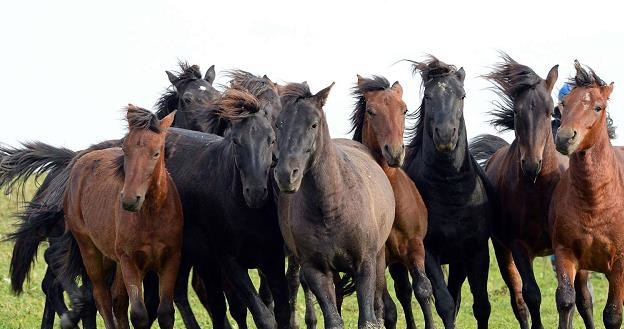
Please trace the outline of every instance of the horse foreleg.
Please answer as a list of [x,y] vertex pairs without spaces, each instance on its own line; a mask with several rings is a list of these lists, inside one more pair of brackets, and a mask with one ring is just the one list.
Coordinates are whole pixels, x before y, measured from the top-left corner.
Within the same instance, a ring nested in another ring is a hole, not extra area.
[[524,301],[522,294],[522,280],[517,270],[510,250],[501,244],[498,240],[493,238],[492,241],[499,269],[502,277],[509,290],[512,309],[521,329],[528,329],[529,313],[528,307]]
[[305,321],[307,329],[316,329],[317,319],[315,311],[315,298],[304,278],[303,272],[301,272],[299,280],[302,288],[304,292],[305,304]]
[[483,329],[488,328],[488,322],[491,311],[491,306],[488,297],[487,286],[489,267],[489,250],[487,240],[482,245],[478,246],[473,258],[465,265],[471,292],[474,300],[473,307],[473,314],[477,321],[478,328]]
[[214,265],[212,258],[210,261],[203,260],[194,267],[193,274],[193,287],[201,302],[207,310],[212,320],[213,328],[218,329],[230,329],[231,327],[226,316],[226,306],[224,294],[224,280],[220,268]]
[[[422,239],[418,238],[414,238],[409,241],[408,248],[408,260],[409,268],[413,281],[413,289],[414,293],[423,313],[425,324],[425,329],[434,329],[435,325],[433,319],[431,308],[431,302],[433,298],[432,286],[430,281],[425,274],[425,251]],[[411,304],[409,310],[411,314]]]
[[522,292],[523,298],[527,305],[531,316],[532,328],[535,329],[541,329],[543,328],[540,311],[541,301],[541,293],[535,277],[532,265],[533,257],[528,249],[528,247],[522,243],[515,243],[512,248],[512,251],[514,262],[522,278]]
[[464,267],[462,263],[451,263],[448,267],[449,271],[448,280],[448,290],[450,294],[453,298],[454,310],[453,314],[453,318],[456,319],[458,313],[461,306],[461,289],[466,278],[466,272]]
[[153,271],[148,271],[143,279],[144,299],[145,304],[148,314],[150,326],[152,326],[155,321],[157,321],[157,312],[159,304],[159,281],[157,273]]
[[589,287],[590,284],[589,279],[589,272],[585,270],[581,270],[577,272],[575,281],[576,301],[576,305],[579,313],[583,319],[586,329],[594,329],[593,310],[592,296]]
[[455,306],[453,298],[449,292],[447,287],[442,269],[440,264],[436,257],[429,252],[426,252],[425,265],[427,276],[431,281],[436,309],[443,322],[446,329],[450,329],[455,328],[454,320]]
[[396,329],[397,320],[398,318],[396,305],[392,299],[386,287],[383,292],[383,305],[384,313],[383,317],[384,325],[386,329]]
[[[572,329],[572,315],[575,302],[575,296],[574,281],[576,277],[577,268],[576,267],[576,260],[573,251],[563,247],[555,247],[555,265],[557,274],[558,286],[556,292],[556,302],[559,315],[559,329]],[[621,304],[619,306],[621,309]]]
[[[361,264],[354,276],[357,292],[357,297],[359,314],[358,319],[358,328],[369,328],[377,326],[377,320],[375,312],[375,306],[377,301],[375,296],[376,290],[377,273],[376,264],[376,260],[369,257]],[[319,295],[316,295],[318,300]]]
[[[247,329],[247,308],[245,304],[239,297],[234,290],[235,289],[228,278],[224,275],[223,282],[223,288],[227,301],[230,314],[238,326],[238,329]],[[224,324],[226,329],[231,329],[230,323],[226,320]]]
[[267,328],[277,328],[277,324],[272,313],[260,298],[253,285],[249,277],[247,270],[242,268],[235,260],[226,256],[223,262],[224,268],[230,275],[231,281],[234,286],[235,291],[244,302],[251,312],[257,327],[262,329]]
[[[308,265],[302,265],[302,271],[304,279],[301,284],[305,283],[316,297],[323,313],[325,328],[328,329],[343,329],[343,322],[338,312],[336,305],[336,301],[335,290],[333,282],[333,273],[329,272],[325,273],[318,270]],[[374,295],[371,294],[371,300]]]
[[177,275],[180,263],[180,253],[179,251],[170,255],[165,259],[163,259],[163,264],[158,272],[159,280],[160,301],[157,312],[159,327],[165,329],[172,329],[174,326],[174,315],[175,311],[173,305],[174,293]]
[[143,289],[142,285],[143,279],[143,274],[131,257],[127,255],[121,255],[119,265],[121,267],[121,271],[123,275],[123,279],[130,302],[130,318],[134,328],[143,329],[149,329],[149,316],[143,300]]
[[[407,269],[402,263],[395,263],[388,266],[389,272],[394,282],[394,290],[403,310],[405,317],[406,325],[408,329],[415,329],[416,327],[411,305],[412,294],[412,290]],[[386,327],[388,327],[388,321],[386,321]]]
[[128,329],[131,327],[129,326],[128,311],[129,301],[127,291],[124,283],[123,276],[120,266],[117,266],[112,287],[111,289],[112,293],[113,303],[113,312],[114,312],[117,329]]
[[609,283],[609,292],[606,306],[603,312],[603,318],[605,329],[611,329],[620,328],[622,321],[622,308],[624,300],[624,263],[621,261],[617,261],[614,265],[611,272],[607,276]]
[[291,313],[290,317],[291,327],[297,329],[298,327],[296,319],[296,308],[297,298],[299,290],[300,280],[300,268],[292,255],[288,257],[288,265],[286,273],[286,279],[288,284],[289,294],[289,300]]
[[[188,299],[188,284],[191,268],[191,264],[183,259],[179,269],[174,292],[174,301],[180,313],[182,319],[186,328],[191,329],[201,329],[194,315]],[[201,296],[198,292],[197,296]]]
[[[387,284],[385,274],[386,265],[385,258],[385,246],[381,248],[376,257],[375,268],[375,286],[374,294],[375,292],[374,308],[377,324],[379,328],[383,328],[384,318],[385,313],[384,294],[387,294],[387,298],[389,295],[387,289]],[[393,302],[392,307],[393,305],[396,313],[396,307]],[[393,320],[396,324],[396,315]]]
[[41,286],[43,292],[46,297],[45,302],[44,311],[41,322],[41,329],[52,329],[54,326],[54,321],[57,313],[60,315],[68,311],[63,302],[61,308],[58,304],[60,298],[61,303],[63,300],[63,293],[61,287],[55,282],[55,278],[50,268],[47,268]]
[[269,294],[271,295],[274,302],[274,313],[278,328],[293,328],[293,324],[291,321],[291,307],[289,297],[289,289],[284,271],[285,263],[285,258],[281,257],[278,259],[273,260],[261,268],[261,273]]

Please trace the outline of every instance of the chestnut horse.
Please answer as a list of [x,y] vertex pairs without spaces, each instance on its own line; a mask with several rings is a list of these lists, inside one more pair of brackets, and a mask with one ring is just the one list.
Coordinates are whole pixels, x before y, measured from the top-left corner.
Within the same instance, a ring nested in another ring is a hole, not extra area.
[[[400,167],[403,163],[405,152],[403,137],[407,107],[402,98],[403,90],[398,81],[391,86],[384,77],[376,76],[369,79],[358,75],[353,94],[358,100],[351,116],[352,128],[354,132],[353,140],[361,142],[371,150],[372,155],[385,172],[393,189],[396,203],[394,223],[386,244],[386,261],[395,282],[395,290],[404,311],[408,328],[416,328],[411,307],[411,289],[406,267],[414,280],[413,290],[422,309],[425,319],[425,328],[434,328],[430,303],[432,292],[431,284],[425,274],[425,253],[423,241],[427,230],[427,210],[423,200],[414,183]],[[396,309],[386,289],[384,293],[385,319],[385,328],[396,328]]]
[[[181,202],[176,188],[165,167],[164,147],[167,130],[173,122],[175,112],[168,115],[160,121],[149,111],[130,105],[127,109],[128,133],[124,138],[122,148],[111,148],[88,153],[76,161],[71,171],[65,195],[64,208],[66,228],[72,233],[78,245],[86,271],[93,285],[93,294],[98,310],[104,319],[106,328],[116,328],[112,312],[114,308],[118,328],[127,328],[128,295],[131,303],[131,320],[135,328],[149,328],[149,320],[142,294],[142,281],[147,271],[152,270],[158,273],[160,290],[160,304],[158,308],[158,321],[161,328],[173,328],[174,320],[173,295],[180,260],[183,222]],[[113,290],[116,294],[114,303],[105,277],[115,269],[115,263],[117,268]]]
[[[552,130],[553,104],[551,93],[558,76],[558,65],[553,66],[544,80],[529,67],[518,63],[507,54],[501,53],[503,62],[495,66],[493,71],[483,77],[493,83],[493,89],[502,100],[496,103],[500,107],[492,112],[494,119],[490,122],[501,131],[512,130],[516,137],[510,146],[501,138],[490,135],[480,135],[471,143],[470,148],[477,160],[487,160],[485,171],[498,196],[499,212],[493,221],[493,243],[502,277],[509,288],[512,308],[521,328],[528,328],[530,315],[533,328],[543,328],[540,315],[541,293],[534,274],[532,264],[535,257],[548,255],[552,253],[548,224],[548,211],[553,190],[568,166],[568,160],[556,152]],[[577,306],[588,328],[593,328],[591,296],[587,287],[587,271],[577,275]]]
[[611,145],[608,126],[611,122],[606,110],[609,97],[613,90],[613,83],[608,85],[590,68],[584,68],[575,60],[576,77],[570,82],[574,88],[564,99],[561,115],[561,126],[556,137],[556,147],[559,152],[569,156],[569,168],[555,188],[551,201],[549,217],[558,283],[556,297],[560,329],[572,328],[572,314],[575,298],[575,285],[579,270],[589,270],[604,273],[609,281],[609,292],[606,306],[603,313],[604,326],[608,329],[620,328],[622,321],[622,308],[624,301],[624,214],[622,213],[624,189],[624,151]]
[[280,191],[278,206],[280,228],[289,251],[293,253],[302,271],[306,283],[319,301],[327,329],[343,328],[343,323],[337,308],[333,277],[338,272],[346,272],[354,277],[359,309],[358,328],[378,327],[383,312],[382,295],[385,285],[385,273],[384,245],[391,229],[395,211],[394,194],[386,176],[367,149],[359,143],[347,140],[331,140],[323,108],[330,90],[330,86],[313,95],[306,83],[290,83],[281,90],[282,110],[277,119],[276,127],[278,151],[275,179]]

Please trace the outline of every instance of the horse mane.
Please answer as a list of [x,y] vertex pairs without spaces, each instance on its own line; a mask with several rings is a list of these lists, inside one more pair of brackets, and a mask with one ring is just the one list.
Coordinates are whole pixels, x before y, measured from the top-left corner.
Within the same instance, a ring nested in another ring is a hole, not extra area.
[[354,109],[350,117],[352,126],[349,132],[354,132],[353,140],[360,142],[362,141],[362,132],[366,111],[366,104],[365,93],[375,91],[386,90],[390,88],[389,81],[384,77],[376,75],[371,78],[362,78],[362,83],[353,87],[352,95],[357,98]]
[[[457,72],[456,66],[445,63],[441,61],[432,55],[428,55],[425,61],[421,62],[410,60],[405,60],[412,63],[412,75],[420,74],[422,79],[421,88],[424,88],[425,85],[433,79],[448,76]],[[408,145],[408,151],[406,155],[406,161],[411,160],[415,155],[414,148],[421,145],[424,133],[424,124],[425,98],[423,97],[421,104],[413,113],[408,115],[408,116],[416,121],[414,127],[406,129],[407,131],[407,137],[410,141]]]
[[312,97],[313,95],[310,90],[308,85],[305,81],[304,83],[289,83],[283,87],[280,93],[282,102],[284,104],[289,104],[291,105],[297,102],[298,100]]
[[148,129],[156,133],[160,133],[161,132],[159,120],[155,114],[143,108],[139,107],[129,104],[126,109],[127,109],[127,116],[126,116],[129,129]]
[[538,85],[543,80],[530,67],[518,63],[507,54],[501,51],[501,56],[502,62],[494,65],[492,73],[481,76],[492,83],[491,89],[500,97],[500,101],[492,102],[497,108],[489,112],[494,118],[489,122],[500,131],[514,130],[514,112],[513,108],[516,97],[523,92]]
[[200,68],[198,65],[190,65],[185,61],[178,61],[179,70],[174,73],[177,77],[174,83],[171,84],[159,98],[155,104],[157,119],[161,119],[178,108],[179,98],[175,89],[175,84],[184,80],[191,80],[202,79]]
[[246,89],[236,87],[227,89],[222,96],[216,103],[216,111],[214,111],[215,115],[220,119],[231,121],[241,120],[251,116],[264,110],[264,106],[262,102],[260,102],[256,96]]
[[[605,81],[600,78],[591,67],[581,65],[579,61],[575,59],[574,64],[576,72],[575,76],[569,79],[568,82],[573,88],[580,87],[602,87],[607,85]],[[610,139],[616,139],[616,128],[613,121],[608,111],[606,117],[608,135]]]
[[261,97],[262,94],[269,90],[273,88],[273,84],[268,78],[264,77],[257,76],[249,72],[242,70],[231,70],[225,74],[231,79],[229,83],[231,87],[239,89],[244,89],[246,90],[257,98]]

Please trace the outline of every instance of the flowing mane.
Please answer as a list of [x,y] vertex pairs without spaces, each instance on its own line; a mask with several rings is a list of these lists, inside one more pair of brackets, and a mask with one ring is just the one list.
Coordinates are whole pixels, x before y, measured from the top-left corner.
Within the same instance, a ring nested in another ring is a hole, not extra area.
[[225,74],[231,79],[229,83],[231,87],[242,89],[246,90],[257,98],[259,98],[267,91],[273,89],[273,83],[267,77],[263,76],[264,77],[257,76],[249,72],[242,70],[231,70]]
[[[406,60],[412,63],[412,71],[413,75],[420,74],[422,79],[421,86],[424,90],[425,86],[434,79],[448,76],[457,72],[457,68],[453,65],[448,64],[443,62],[430,54],[425,61],[421,62]],[[412,118],[416,120],[414,127],[406,129],[407,131],[407,136],[410,141],[407,147],[406,162],[409,162],[412,157],[416,154],[415,149],[421,147],[424,132],[425,98],[423,97],[421,104],[414,113],[409,115]]]
[[241,120],[251,116],[264,110],[263,103],[258,100],[251,92],[242,88],[234,87],[226,90],[221,98],[216,102],[217,110],[213,113],[220,119],[231,121]]
[[360,142],[362,141],[362,130],[365,118],[367,105],[366,104],[365,93],[373,91],[389,90],[390,85],[387,79],[381,76],[374,76],[371,78],[362,78],[362,83],[353,87],[352,95],[356,97],[357,99],[355,106],[350,118],[352,126],[349,132],[354,132],[353,140]]
[[289,83],[281,89],[281,99],[283,104],[287,104],[291,105],[295,103],[299,100],[309,98],[313,96],[309,88],[309,85],[305,82],[301,83]]
[[489,113],[495,118],[489,122],[493,125],[500,131],[514,130],[514,102],[519,94],[539,84],[542,80],[530,67],[518,63],[507,54],[502,51],[501,56],[503,61],[494,66],[494,70],[490,73],[482,76],[493,84],[491,89],[500,97],[500,101],[495,101],[494,104],[497,108]]
[[[607,86],[606,82],[599,77],[591,67],[587,66],[583,67],[578,60],[574,60],[574,64],[576,72],[575,76],[570,78],[568,82],[573,88],[580,87],[598,87]],[[606,119],[607,123],[607,127],[608,135],[610,139],[616,139],[616,127],[608,111],[607,112]]]
[[127,116],[126,116],[129,129],[148,129],[156,133],[160,133],[161,131],[160,127],[159,120],[155,114],[143,108],[128,104],[127,108]]

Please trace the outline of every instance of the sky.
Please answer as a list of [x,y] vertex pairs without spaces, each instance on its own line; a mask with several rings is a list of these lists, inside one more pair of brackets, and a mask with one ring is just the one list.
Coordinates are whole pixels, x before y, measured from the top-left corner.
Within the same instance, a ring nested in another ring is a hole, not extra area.
[[[348,118],[355,102],[349,91],[356,82],[356,75],[384,75],[391,83],[398,80],[404,88],[404,100],[412,112],[421,101],[420,78],[411,76],[410,66],[400,59],[422,60],[428,53],[466,70],[466,96],[464,113],[469,136],[496,132],[487,122],[496,97],[488,82],[479,77],[498,61],[498,50],[505,51],[520,63],[528,65],[544,78],[552,65],[559,64],[559,78],[552,96],[573,71],[573,59],[589,65],[607,82],[616,82],[608,108],[622,137],[615,144],[624,143],[624,108],[624,87],[618,88],[624,79],[624,27],[618,2],[601,1],[599,6],[592,2],[558,1],[271,1],[45,1],[10,1],[0,13],[1,67],[0,92],[3,98],[1,111],[0,142],[15,145],[22,141],[39,140],[53,145],[79,149],[102,140],[123,137],[125,129],[122,108],[129,102],[149,109],[169,84],[164,70],[176,70],[178,59],[200,65],[203,71],[214,63],[217,73],[232,69],[243,69],[259,75],[266,74],[276,82],[309,82],[313,93],[336,81],[325,107],[332,137],[347,137],[349,128]],[[218,74],[217,83],[226,84],[227,78]],[[507,133],[502,136],[509,140],[513,135]]]

